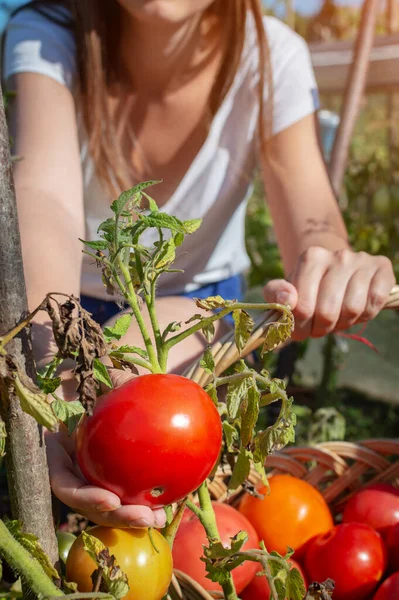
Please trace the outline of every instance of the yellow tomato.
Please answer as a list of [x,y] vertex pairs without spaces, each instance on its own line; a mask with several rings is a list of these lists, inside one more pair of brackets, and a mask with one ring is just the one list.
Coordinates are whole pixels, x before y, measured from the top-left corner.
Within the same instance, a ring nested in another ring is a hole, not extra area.
[[[130,589],[129,593],[125,596],[126,600],[161,600],[167,592],[171,580],[173,568],[171,550],[165,538],[156,530],[152,530],[152,536],[154,544],[158,552],[154,549],[147,529],[119,529],[99,526],[95,526],[86,532],[102,541],[104,545],[108,547],[111,555],[114,555],[123,572],[127,575]],[[66,564],[66,570],[67,580],[78,584],[78,591],[83,592],[90,592],[92,588],[91,574],[97,568],[95,562],[84,549],[82,540],[80,535],[70,549]]]

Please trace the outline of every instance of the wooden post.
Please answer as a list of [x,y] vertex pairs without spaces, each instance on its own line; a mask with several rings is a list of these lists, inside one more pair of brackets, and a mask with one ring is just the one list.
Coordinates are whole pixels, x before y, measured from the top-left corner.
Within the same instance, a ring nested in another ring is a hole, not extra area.
[[330,165],[330,178],[335,193],[339,195],[345,172],[351,139],[361,104],[366,81],[369,60],[374,40],[375,28],[379,5],[379,0],[365,0],[363,5],[361,21],[354,52],[353,62],[349,74],[343,102],[343,107],[340,126],[338,130],[332,153]]
[[[388,93],[387,102],[388,126],[388,141],[390,152],[399,145],[398,134],[398,130],[399,126],[398,122],[399,116],[399,111],[398,96],[395,92]],[[387,19],[386,28],[389,35],[399,31],[399,5],[398,0],[386,0],[387,4]]]
[[[37,536],[53,563],[57,563],[58,555],[52,515],[51,495],[44,441],[42,429],[33,418],[22,411],[17,397],[0,373],[0,407],[1,415],[6,425],[7,436],[6,447],[6,470],[13,517],[22,521],[25,529]],[[13,175],[9,145],[9,137],[4,108],[2,91],[0,85],[0,335],[12,329],[23,315],[27,313],[27,303]],[[29,332],[25,330],[5,347],[20,368],[30,377],[34,377],[34,365]]]

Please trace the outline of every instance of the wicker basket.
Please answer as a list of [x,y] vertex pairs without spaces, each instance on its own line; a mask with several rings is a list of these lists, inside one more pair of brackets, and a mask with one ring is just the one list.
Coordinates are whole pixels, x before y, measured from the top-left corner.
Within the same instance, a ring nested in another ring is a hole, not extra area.
[[[360,443],[336,442],[323,443],[312,447],[289,447],[268,457],[266,466],[269,475],[276,473],[286,473],[304,479],[320,490],[330,507],[334,516],[338,517],[346,500],[356,491],[367,484],[379,482],[387,482],[399,487],[399,440],[374,439],[364,441]],[[221,594],[207,592],[187,575],[176,570],[169,592],[168,600],[210,600],[222,598]],[[212,346],[212,352],[215,358],[217,375],[222,373],[239,358],[231,332]],[[211,496],[216,501],[237,504],[243,491],[239,489],[229,496],[227,484],[231,471],[219,468],[215,477],[209,485]],[[242,356],[246,355],[261,345],[270,323],[276,320],[278,314],[274,312],[263,315],[256,321],[255,329],[244,350]],[[198,360],[184,374],[204,386],[209,382],[210,376],[202,370]],[[385,308],[399,309],[399,285],[393,289],[389,300]],[[250,474],[250,481],[255,484],[259,482],[259,476],[253,469]]]

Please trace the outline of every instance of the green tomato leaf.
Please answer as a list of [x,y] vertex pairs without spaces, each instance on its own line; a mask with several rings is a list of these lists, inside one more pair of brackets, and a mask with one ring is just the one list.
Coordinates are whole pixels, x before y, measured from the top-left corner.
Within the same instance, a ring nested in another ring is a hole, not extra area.
[[200,361],[200,365],[202,369],[204,369],[205,372],[209,374],[213,374],[215,369],[215,363],[213,355],[211,346],[208,346],[203,355],[203,356]]
[[136,354],[142,358],[149,361],[148,356],[148,355],[146,351],[138,347],[129,345],[122,345],[117,348],[117,349],[112,351],[109,355],[114,355],[116,356],[124,354]]
[[239,380],[230,382],[227,388],[226,402],[227,406],[228,414],[231,419],[236,419],[241,403],[246,397],[248,389],[251,384],[251,380],[248,378],[244,378]]
[[235,343],[240,355],[250,337],[253,330],[254,325],[254,321],[246,311],[242,310],[234,310],[232,314],[234,320],[235,326]]
[[229,482],[228,489],[232,491],[236,489],[241,485],[242,485],[249,475],[251,466],[251,461],[253,458],[252,452],[243,447],[242,447],[239,454],[233,469],[232,475]]
[[231,539],[231,546],[226,548],[219,542],[211,543],[209,547],[204,547],[204,558],[201,559],[205,562],[207,573],[207,578],[222,585],[227,582],[230,572],[242,564],[246,560],[240,553],[240,552],[248,537],[246,532],[240,532]]
[[287,400],[285,408],[280,414],[278,419],[275,424],[260,432],[254,438],[255,449],[254,456],[256,462],[264,463],[268,455],[272,453],[280,450],[286,445],[295,441],[295,434],[296,416],[292,409],[293,398]]
[[51,403],[51,407],[57,419],[61,422],[67,427],[69,435],[72,435],[76,428],[79,424],[85,412],[83,405],[78,401],[74,401],[68,402],[61,399],[56,399]]
[[276,322],[270,324],[266,332],[265,338],[261,352],[262,357],[266,353],[273,350],[281,344],[288,340],[291,336],[294,329],[294,319],[292,313],[288,312],[282,314]]
[[176,247],[179,247],[183,242],[185,238],[185,235],[182,233],[177,233],[174,237],[174,242]]
[[223,422],[223,429],[226,443],[226,447],[228,452],[234,452],[235,448],[234,446],[238,443],[239,439],[239,434],[236,428],[225,419]]
[[97,251],[100,250],[100,251],[104,250],[108,248],[109,244],[106,240],[102,240],[88,241],[79,238],[80,241],[87,246]]
[[217,389],[214,384],[215,383],[210,383],[205,389],[205,390],[211,398],[214,403],[217,408],[218,406],[218,398]]
[[233,306],[236,302],[234,301],[225,300],[219,295],[201,299],[195,299],[196,305],[200,308],[210,311],[219,308],[224,308]]
[[260,475],[262,484],[269,488],[269,483],[265,469],[264,463],[254,462],[253,461],[252,464],[256,472]]
[[96,357],[93,362],[93,375],[95,379],[99,382],[104,384],[108,387],[112,389],[113,385],[111,380],[106,366]]
[[59,579],[59,575],[51,563],[51,562],[47,555],[42,548],[36,536],[32,534],[23,532],[23,522],[16,520],[5,522],[8,529],[15,539],[38,561],[49,578]]
[[167,229],[175,233],[186,233],[183,225],[181,221],[175,217],[162,212],[158,212],[156,213],[152,213],[148,215],[144,215],[142,214],[138,215],[141,222],[145,224],[148,227],[153,227],[157,229]]
[[105,327],[103,332],[105,337],[106,341],[110,341],[111,339],[120,340],[128,331],[132,321],[132,317],[133,317],[132,313],[126,313],[117,319],[112,327]]
[[215,333],[215,328],[214,323],[208,323],[210,324],[202,326],[202,331],[206,339],[209,344],[211,343],[214,337]]
[[256,387],[253,384],[248,390],[246,398],[241,407],[241,442],[243,446],[247,446],[251,443],[255,433],[255,428],[259,414],[259,405],[260,393]]
[[192,220],[187,220],[182,223],[185,233],[189,234],[193,234],[201,226],[202,220],[200,219],[194,219]]
[[149,208],[151,212],[158,212],[159,209],[157,204],[155,200],[145,192],[143,192],[143,195],[147,200],[149,204]]
[[306,588],[302,576],[297,568],[292,568],[287,574],[285,585],[285,591],[287,600],[302,600],[306,594]]
[[176,257],[176,248],[174,238],[169,238],[167,241],[163,242],[161,252],[157,253],[158,258],[154,268],[161,269],[173,263]]
[[62,382],[61,378],[57,377],[49,377],[51,378],[41,376],[40,373],[37,373],[37,382],[38,386],[44,394],[51,394],[55,392],[61,384]]
[[53,412],[45,394],[33,391],[23,384],[18,375],[15,375],[14,382],[15,391],[19,399],[22,410],[33,417],[38,423],[51,431],[55,431],[57,426],[57,419]]
[[[1,417],[0,418],[0,458],[4,457],[5,453],[6,444],[6,440],[7,436],[5,424]],[[1,577],[0,580],[1,582]]]
[[161,182],[155,180],[141,183],[126,191],[121,194],[118,199],[114,201],[111,205],[111,209],[118,218],[125,208],[128,202],[132,200],[135,205],[138,205],[140,201],[141,193],[143,191],[147,188]]

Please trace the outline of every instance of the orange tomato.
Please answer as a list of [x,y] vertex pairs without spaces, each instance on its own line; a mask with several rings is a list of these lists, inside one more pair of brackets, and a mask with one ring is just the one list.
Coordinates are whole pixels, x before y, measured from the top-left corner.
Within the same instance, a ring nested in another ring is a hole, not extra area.
[[[127,575],[130,589],[124,600],[161,600],[167,592],[172,576],[172,557],[170,548],[164,537],[157,530],[152,530],[152,536],[157,552],[152,544],[147,529],[121,529],[96,526],[89,529],[87,533],[99,539],[109,548],[111,555],[114,555],[123,572]],[[67,580],[78,584],[78,591],[83,592],[90,592],[92,588],[91,574],[97,568],[95,562],[84,549],[82,540],[80,535],[70,549],[66,563],[66,572]]]
[[316,536],[331,530],[334,525],[332,516],[328,506],[318,490],[303,480],[287,475],[276,475],[270,478],[270,495],[264,485],[257,490],[265,497],[260,499],[246,493],[242,500],[239,509],[253,525],[260,539],[264,541],[268,551],[276,551],[284,556],[288,547],[296,551],[296,558],[303,553],[308,542]]

